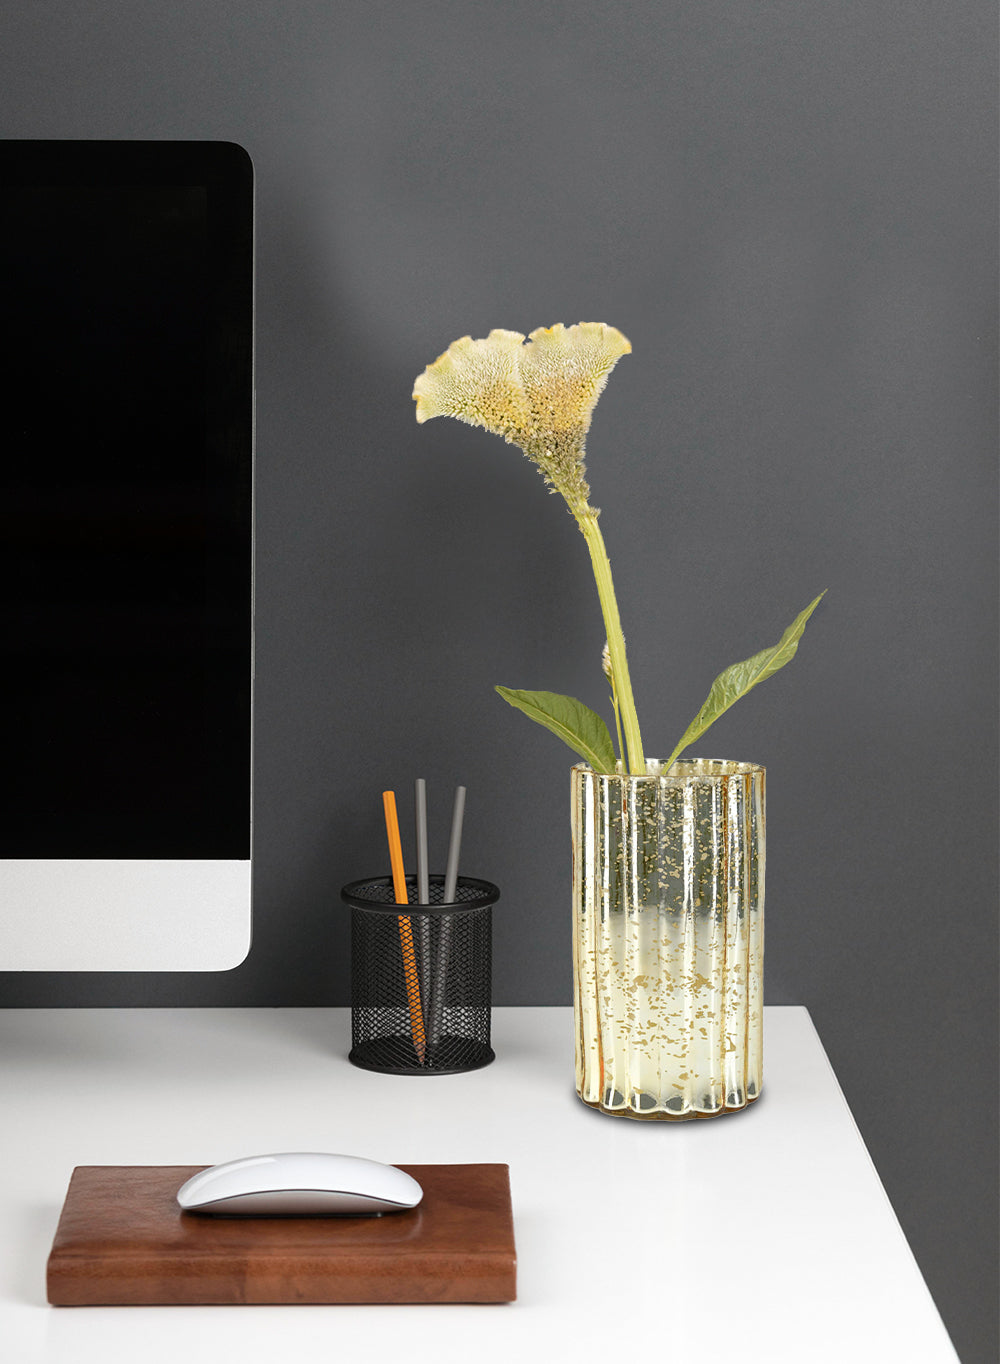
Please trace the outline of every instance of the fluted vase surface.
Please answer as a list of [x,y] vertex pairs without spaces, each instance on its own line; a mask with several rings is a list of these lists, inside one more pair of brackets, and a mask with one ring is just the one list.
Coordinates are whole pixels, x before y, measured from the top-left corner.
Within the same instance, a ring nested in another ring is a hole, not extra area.
[[577,1091],[583,1102],[608,1114],[665,1122],[705,1118],[743,1110],[760,1095],[762,1082],[764,872],[765,868],[765,771],[755,764],[718,760],[680,760],[665,775],[656,761],[648,762],[646,776],[600,775],[581,763],[572,769],[574,987]]

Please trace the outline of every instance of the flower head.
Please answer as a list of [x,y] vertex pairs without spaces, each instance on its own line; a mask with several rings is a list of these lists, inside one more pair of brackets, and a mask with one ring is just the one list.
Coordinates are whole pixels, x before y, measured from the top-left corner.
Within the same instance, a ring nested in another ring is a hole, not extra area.
[[585,479],[584,450],[593,409],[617,360],[632,350],[629,342],[617,329],[598,323],[581,323],[567,328],[561,324],[534,330],[526,340],[523,334],[495,328],[485,339],[460,338],[417,378],[413,392],[418,423],[443,414],[486,428],[521,448],[538,466],[548,482],[563,495],[577,513],[588,505],[589,489]]

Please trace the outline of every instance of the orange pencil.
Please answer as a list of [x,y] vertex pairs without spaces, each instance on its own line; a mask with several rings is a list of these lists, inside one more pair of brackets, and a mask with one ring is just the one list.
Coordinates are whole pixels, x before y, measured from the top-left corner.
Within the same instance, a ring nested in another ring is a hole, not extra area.
[[[419,1064],[424,1065],[426,1051],[426,1040],[423,1021],[418,977],[410,916],[399,916],[399,927],[412,1035]],[[396,904],[409,904],[394,791],[384,791],[383,799]]]

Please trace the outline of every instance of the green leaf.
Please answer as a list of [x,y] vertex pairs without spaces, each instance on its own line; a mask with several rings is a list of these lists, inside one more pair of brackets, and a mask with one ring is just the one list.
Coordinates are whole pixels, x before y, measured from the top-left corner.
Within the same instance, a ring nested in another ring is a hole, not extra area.
[[726,669],[715,679],[708,696],[662,770],[666,773],[675,759],[739,699],[755,686],[775,673],[793,658],[807,621],[824,595],[825,591],[798,615],[782,636],[778,644]]
[[542,691],[515,690],[497,685],[496,690],[508,703],[553,732],[591,765],[597,773],[615,773],[615,754],[611,735],[603,719],[595,712],[573,697]]

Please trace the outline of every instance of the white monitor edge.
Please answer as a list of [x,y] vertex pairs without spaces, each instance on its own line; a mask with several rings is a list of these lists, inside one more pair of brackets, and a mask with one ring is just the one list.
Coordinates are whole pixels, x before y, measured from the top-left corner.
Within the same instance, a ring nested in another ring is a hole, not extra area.
[[249,859],[192,860],[126,859],[0,859],[0,971],[227,971],[239,965],[248,955],[251,939],[251,864]]

